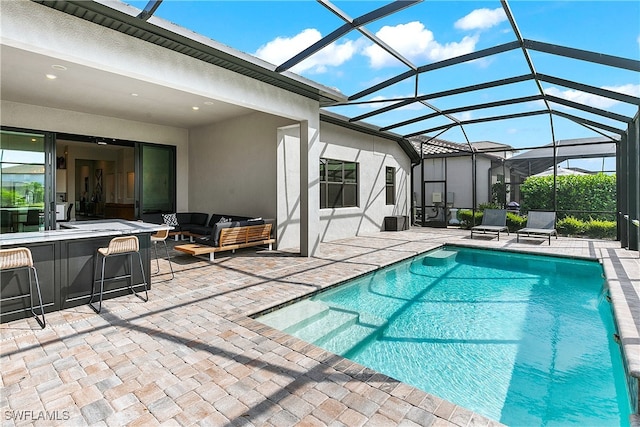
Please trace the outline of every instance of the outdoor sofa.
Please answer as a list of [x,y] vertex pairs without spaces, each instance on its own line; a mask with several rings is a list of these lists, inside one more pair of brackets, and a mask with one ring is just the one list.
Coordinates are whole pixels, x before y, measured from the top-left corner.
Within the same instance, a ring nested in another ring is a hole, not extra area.
[[231,250],[233,253],[237,249],[268,244],[268,249],[272,250],[272,244],[276,241],[271,236],[272,224],[266,222],[261,218],[250,218],[250,217],[213,214],[207,227],[194,229],[189,232],[191,244],[175,246],[175,250],[194,255],[209,255],[209,261],[213,261],[216,252]]
[[179,237],[188,237],[191,243],[174,246],[175,250],[194,255],[209,255],[209,259],[213,261],[215,252],[225,251],[260,245],[267,245],[270,251],[275,240],[271,236],[272,224],[266,222],[261,218],[223,214],[214,214],[192,213],[162,214],[144,214],[141,219],[146,222],[170,225],[174,228],[170,234],[176,236],[176,241]]

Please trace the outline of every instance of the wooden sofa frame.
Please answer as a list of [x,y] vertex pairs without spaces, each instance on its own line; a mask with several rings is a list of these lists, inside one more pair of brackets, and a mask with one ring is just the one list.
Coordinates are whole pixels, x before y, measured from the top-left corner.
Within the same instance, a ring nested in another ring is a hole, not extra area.
[[195,256],[209,254],[209,261],[214,261],[214,254],[218,252],[231,250],[233,253],[237,249],[262,245],[268,245],[269,250],[272,250],[272,244],[276,241],[271,236],[271,232],[272,224],[266,224],[225,228],[220,231],[219,246],[212,246],[201,244],[195,244],[193,243],[174,246],[175,250]]

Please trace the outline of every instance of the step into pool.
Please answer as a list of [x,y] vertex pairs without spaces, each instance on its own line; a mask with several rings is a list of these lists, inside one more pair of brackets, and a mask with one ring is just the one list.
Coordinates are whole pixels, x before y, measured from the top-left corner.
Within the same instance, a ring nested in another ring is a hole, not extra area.
[[602,268],[597,262],[535,255],[448,246],[380,270],[260,317],[259,321],[414,386],[508,425],[519,426],[545,425],[608,426],[628,426],[631,408],[621,351],[614,338],[616,332],[610,304],[607,300]]

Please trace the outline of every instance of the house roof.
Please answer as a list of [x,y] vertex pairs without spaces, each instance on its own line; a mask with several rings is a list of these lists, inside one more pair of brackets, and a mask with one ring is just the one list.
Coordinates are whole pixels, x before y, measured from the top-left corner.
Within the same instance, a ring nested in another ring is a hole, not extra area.
[[[504,151],[510,151],[514,148],[504,144],[494,143],[489,141],[485,141],[477,143],[471,143],[471,147],[467,144],[461,144],[437,138],[430,138],[423,135],[420,135],[409,138],[411,144],[419,154],[421,150],[423,158],[453,156],[462,155],[471,155],[472,152],[493,159],[500,159],[504,157]],[[494,150],[499,149],[503,151],[490,152],[482,152],[483,148],[485,150]]]

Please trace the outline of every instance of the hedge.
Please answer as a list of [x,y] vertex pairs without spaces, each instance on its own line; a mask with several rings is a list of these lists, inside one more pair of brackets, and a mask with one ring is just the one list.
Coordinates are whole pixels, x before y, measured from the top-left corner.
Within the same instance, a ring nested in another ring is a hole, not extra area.
[[[599,220],[610,219],[611,215],[588,213],[594,211],[601,211],[616,212],[616,176],[600,173],[592,175],[576,175],[558,176],[556,181],[557,195],[557,211],[587,211],[587,213],[580,213],[572,214],[578,219],[588,222],[591,218]],[[531,210],[554,210],[553,203],[553,176],[545,176],[541,177],[529,177],[520,185],[521,197],[521,212],[527,212]]]

